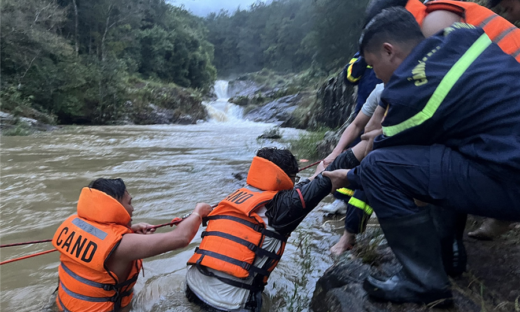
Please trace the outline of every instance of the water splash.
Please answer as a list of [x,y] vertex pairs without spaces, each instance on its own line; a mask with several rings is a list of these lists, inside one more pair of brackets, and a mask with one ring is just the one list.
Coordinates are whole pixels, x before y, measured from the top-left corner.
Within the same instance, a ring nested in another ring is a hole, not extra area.
[[229,98],[228,94],[228,90],[229,82],[224,80],[218,80],[216,81],[215,82],[214,89],[218,99],[226,100],[226,102]]
[[214,122],[244,122],[243,117],[243,109],[239,106],[229,102],[228,92],[228,88],[229,82],[224,80],[216,80],[214,87],[215,93],[217,96],[217,101],[204,102],[202,103],[206,108],[210,117],[210,120]]

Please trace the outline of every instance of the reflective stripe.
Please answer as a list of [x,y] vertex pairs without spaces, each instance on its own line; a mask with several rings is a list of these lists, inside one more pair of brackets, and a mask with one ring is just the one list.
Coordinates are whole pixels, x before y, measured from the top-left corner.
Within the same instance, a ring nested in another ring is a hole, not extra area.
[[494,38],[493,42],[497,43],[497,44],[505,37],[510,33],[516,29],[518,29],[514,26],[511,27],[503,31],[495,38]]
[[258,273],[264,276],[269,276],[270,272],[266,270],[257,267],[246,262],[235,259],[218,253],[207,250],[201,249],[200,248],[196,250],[196,253],[199,254],[215,258],[232,264],[236,265],[249,272],[249,273],[253,272]]
[[107,233],[101,230],[82,220],[78,218],[75,218],[72,222],[73,224],[77,226],[83,230],[100,239],[103,240],[107,237]]
[[367,214],[370,215],[373,213],[373,209],[366,203],[365,202],[354,197],[353,197],[349,200],[348,204],[353,206],[363,211]]
[[352,68],[354,64],[358,59],[359,58],[352,58],[347,69],[347,79],[351,82],[357,82],[361,77],[356,78],[352,77]]
[[67,309],[61,300],[61,297],[60,299],[59,295],[58,293],[57,297],[63,311],[64,312],[71,312],[71,311]]
[[238,217],[226,215],[220,215],[216,216],[210,216],[205,219],[209,221],[214,220],[229,220],[234,221],[247,226],[258,232],[266,236],[277,239],[281,241],[286,242],[287,241],[287,237],[285,237],[273,231],[268,230],[259,224],[256,224]]
[[386,136],[392,136],[411,128],[420,125],[432,117],[454,85],[467,69],[484,50],[492,43],[489,37],[484,33],[472,45],[456,63],[455,63],[444,77],[437,87],[424,108],[418,113],[412,117],[396,125],[383,127],[383,134]]
[[78,281],[87,285],[91,286],[105,289],[105,286],[110,286],[112,290],[113,285],[107,284],[98,283],[84,278],[78,275],[72,271],[67,267],[66,267],[64,263],[61,263],[61,268],[69,275]]
[[339,188],[341,189],[337,189],[336,191],[342,194],[349,196],[353,196],[354,192],[353,190],[346,188]]
[[203,231],[201,237],[203,238],[207,236],[214,236],[224,238],[232,241],[242,245],[246,247],[250,250],[261,256],[266,256],[276,260],[280,260],[281,256],[261,248],[256,245],[255,244],[243,239],[230,234],[218,231]]
[[520,47],[518,50],[511,54],[514,58],[518,57],[520,54]]
[[494,14],[490,16],[480,23],[478,26],[479,27],[483,28],[490,22],[499,15]]
[[77,299],[92,302],[113,302],[114,297],[91,297],[79,294],[72,291],[65,287],[63,283],[61,282],[60,281],[60,285],[65,292],[70,296]]

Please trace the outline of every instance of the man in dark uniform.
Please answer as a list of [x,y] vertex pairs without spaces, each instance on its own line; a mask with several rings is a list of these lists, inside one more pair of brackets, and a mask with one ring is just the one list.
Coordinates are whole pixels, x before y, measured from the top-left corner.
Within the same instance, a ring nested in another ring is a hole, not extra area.
[[380,223],[389,244],[403,268],[398,274],[386,280],[368,277],[363,286],[370,296],[396,302],[431,302],[444,299],[449,302],[452,296],[442,262],[439,238],[428,210],[414,204],[416,200],[456,211],[507,220],[520,220],[520,203],[517,199],[520,188],[520,64],[512,57],[506,54],[480,29],[467,24],[455,24],[434,36],[425,39],[414,17],[403,8],[390,8],[379,14],[368,24],[360,41],[360,50],[368,63],[386,85],[380,100],[387,105],[387,113],[382,125],[382,133],[375,137],[372,151],[359,166],[349,172],[347,178],[351,187],[363,187]]

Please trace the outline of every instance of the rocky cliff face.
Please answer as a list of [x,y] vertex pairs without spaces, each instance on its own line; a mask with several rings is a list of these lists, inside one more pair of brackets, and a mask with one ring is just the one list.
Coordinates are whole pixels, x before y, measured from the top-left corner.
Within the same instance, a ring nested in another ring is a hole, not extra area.
[[318,89],[317,94],[317,100],[313,114],[310,121],[311,125],[324,126],[335,129],[343,125],[350,115],[355,105],[355,98],[353,97],[354,87],[344,85],[341,73],[339,73],[336,77],[331,78]]

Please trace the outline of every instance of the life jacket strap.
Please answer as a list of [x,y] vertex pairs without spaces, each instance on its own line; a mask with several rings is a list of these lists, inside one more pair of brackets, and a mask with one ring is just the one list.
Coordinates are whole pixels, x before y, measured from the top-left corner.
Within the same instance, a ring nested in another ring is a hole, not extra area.
[[214,236],[224,238],[232,241],[242,245],[246,247],[250,250],[254,252],[258,256],[265,256],[279,261],[281,258],[281,256],[274,253],[261,248],[254,244],[246,240],[240,238],[233,235],[218,231],[204,231],[201,235],[202,238],[209,236]]
[[273,231],[268,230],[260,224],[256,224],[238,217],[226,215],[219,215],[217,216],[213,216],[207,217],[208,222],[209,221],[214,220],[229,220],[240,223],[241,224],[247,226],[260,233],[261,233],[266,236],[280,240],[284,242],[288,241],[287,240],[287,237],[281,235]]
[[82,277],[75,273],[71,270],[62,262],[61,262],[60,266],[66,273],[76,280],[82,283],[90,286],[104,289],[106,291],[115,290],[114,285],[110,284],[106,284],[100,283],[95,282]]
[[217,275],[212,272],[208,271],[206,267],[200,264],[204,256],[203,254],[196,263],[196,265],[200,273],[209,277],[215,278],[229,285],[240,288],[246,289],[252,292],[254,292],[263,291],[264,287],[264,285],[256,286],[258,285],[251,285],[244,283],[239,282],[234,280],[222,277]]
[[115,296],[109,297],[91,297],[76,293],[70,290],[66,287],[64,285],[61,281],[60,283],[61,288],[68,294],[66,295],[68,295],[76,299],[77,299],[90,302],[116,302],[118,298],[119,297],[117,291]]
[[218,253],[207,250],[196,248],[195,253],[211,257],[230,263],[238,266],[249,272],[249,274],[254,273],[260,274],[268,277],[271,273],[265,269],[259,268],[246,262],[235,259]]
[[94,287],[101,288],[106,291],[112,291],[112,290],[116,291],[121,288],[131,284],[137,281],[138,275],[139,274],[136,274],[131,278],[127,280],[124,282],[117,284],[108,284],[98,283],[87,279],[82,277],[70,270],[63,262],[60,264],[62,269],[69,275],[78,281],[87,285]]

